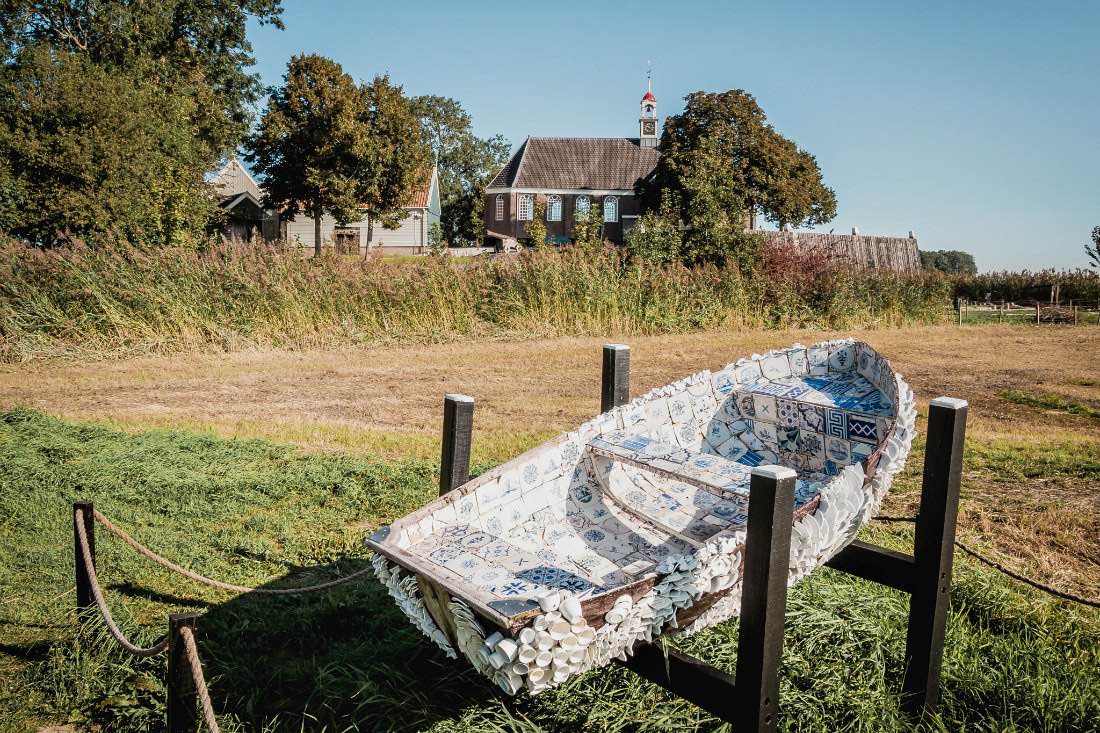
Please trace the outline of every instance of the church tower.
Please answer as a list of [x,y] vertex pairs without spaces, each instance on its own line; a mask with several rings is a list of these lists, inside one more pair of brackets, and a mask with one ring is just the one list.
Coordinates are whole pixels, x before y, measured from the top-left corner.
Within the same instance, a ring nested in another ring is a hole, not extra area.
[[656,148],[658,143],[656,109],[656,98],[651,89],[651,79],[647,77],[647,90],[640,103],[641,111],[639,133],[640,146],[644,148]]

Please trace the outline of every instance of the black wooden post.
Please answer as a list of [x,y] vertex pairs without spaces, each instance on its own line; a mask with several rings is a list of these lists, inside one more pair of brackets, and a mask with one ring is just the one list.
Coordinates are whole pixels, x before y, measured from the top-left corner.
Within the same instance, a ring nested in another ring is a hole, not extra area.
[[950,586],[968,403],[959,399],[940,397],[930,402],[921,502],[915,531],[914,558],[906,649],[906,667],[903,685],[906,706],[911,712],[934,711],[938,703],[940,674]]
[[197,692],[180,629],[189,627],[193,634],[196,627],[197,614],[169,614],[168,647],[167,695],[167,729],[169,733],[196,733],[198,726]]
[[619,344],[604,344],[602,354],[601,413],[622,405],[629,401],[630,387],[629,373],[630,359],[630,346]]
[[442,451],[440,478],[440,496],[466,483],[469,479],[469,469],[474,407],[474,398],[459,394],[446,394],[444,400],[444,409]]
[[77,611],[79,612],[94,605],[94,597],[92,591],[91,581],[82,550],[79,535],[77,531],[77,523],[82,521],[89,548],[92,561],[92,569],[94,569],[96,558],[94,530],[95,526],[93,502],[82,500],[73,503],[73,527],[76,570],[75,577],[76,581]]
[[751,476],[736,672],[736,707],[726,719],[736,719],[736,731],[776,731],[779,687],[779,666],[781,662],[796,471],[782,466],[761,466],[754,469]]

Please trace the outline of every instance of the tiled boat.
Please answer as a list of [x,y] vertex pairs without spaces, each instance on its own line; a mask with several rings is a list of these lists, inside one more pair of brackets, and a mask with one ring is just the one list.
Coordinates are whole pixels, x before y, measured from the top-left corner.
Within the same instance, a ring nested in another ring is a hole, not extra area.
[[654,391],[535,448],[380,530],[368,540],[377,574],[411,621],[450,655],[460,654],[511,694],[526,686],[533,694],[630,653],[635,645],[672,630],[691,633],[736,615],[741,604],[741,573],[752,466],[775,463],[797,470],[789,581],[792,585],[841,550],[873,515],[907,458],[914,432],[915,409],[911,389],[868,344],[844,340],[789,348],[738,361],[713,374],[707,370]]

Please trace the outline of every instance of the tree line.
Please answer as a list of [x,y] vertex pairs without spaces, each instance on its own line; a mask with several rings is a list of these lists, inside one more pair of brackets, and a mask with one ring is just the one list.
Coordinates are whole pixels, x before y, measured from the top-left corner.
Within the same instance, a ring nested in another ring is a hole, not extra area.
[[[163,0],[146,4],[119,0],[0,0],[0,231],[41,246],[81,240],[96,242],[123,239],[149,246],[194,246],[206,240],[221,215],[207,175],[240,149],[262,177],[269,205],[289,215],[328,211],[344,221],[367,210],[373,221],[392,226],[404,215],[402,204],[436,162],[441,182],[442,236],[452,243],[481,238],[482,189],[507,156],[510,146],[500,135],[484,140],[473,135],[471,118],[456,100],[435,96],[409,97],[385,75],[357,85],[334,61],[318,56],[293,57],[281,85],[266,89],[248,69],[254,61],[246,32],[248,20],[283,28],[281,0]],[[266,95],[268,104],[256,127],[256,107]]]

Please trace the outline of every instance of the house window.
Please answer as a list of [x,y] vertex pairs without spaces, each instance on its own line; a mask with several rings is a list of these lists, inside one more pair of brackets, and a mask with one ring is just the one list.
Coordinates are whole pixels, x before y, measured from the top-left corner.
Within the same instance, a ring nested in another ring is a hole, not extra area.
[[552,195],[548,197],[546,216],[547,221],[561,221],[562,215],[562,200],[560,196],[556,195]]
[[582,216],[586,216],[590,210],[591,206],[591,200],[589,196],[585,195],[581,195],[576,198],[576,213]]
[[517,218],[522,221],[530,221],[533,216],[533,196],[530,194],[523,194],[519,195]]
[[618,198],[614,196],[607,196],[603,202],[603,217],[605,223],[612,223],[617,222],[619,218],[618,203]]
[[495,221],[502,221],[504,218],[504,197],[501,195],[497,195],[495,202]]

